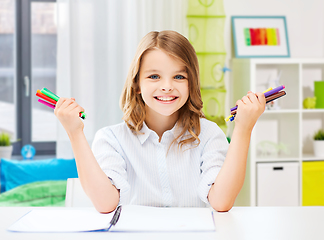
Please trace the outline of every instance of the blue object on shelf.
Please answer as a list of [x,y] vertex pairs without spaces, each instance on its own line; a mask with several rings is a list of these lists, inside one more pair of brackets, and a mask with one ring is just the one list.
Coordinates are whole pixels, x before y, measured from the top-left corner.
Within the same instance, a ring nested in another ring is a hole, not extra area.
[[222,69],[223,73],[225,73],[227,71],[231,72],[231,69],[226,67],[225,65]]
[[21,150],[21,154],[23,157],[23,159],[33,159],[34,155],[35,157],[36,152],[35,148],[31,145],[27,145],[23,146]]

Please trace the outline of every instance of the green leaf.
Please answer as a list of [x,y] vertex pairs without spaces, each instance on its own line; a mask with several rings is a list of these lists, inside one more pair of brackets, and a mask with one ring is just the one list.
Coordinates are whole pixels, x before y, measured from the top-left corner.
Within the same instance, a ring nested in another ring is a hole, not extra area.
[[314,140],[324,140],[324,131],[321,129],[317,131],[314,135]]
[[0,133],[0,146],[10,146],[11,144],[10,139],[10,135],[6,133]]

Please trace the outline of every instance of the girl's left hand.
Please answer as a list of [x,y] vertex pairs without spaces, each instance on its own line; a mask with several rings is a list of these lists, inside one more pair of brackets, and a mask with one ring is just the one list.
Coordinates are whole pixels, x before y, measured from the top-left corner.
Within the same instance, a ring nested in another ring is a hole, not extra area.
[[237,112],[235,118],[235,127],[240,126],[246,129],[247,130],[252,131],[253,128],[256,122],[261,115],[264,111],[266,102],[265,98],[264,93],[260,92],[254,93],[250,91],[249,91],[246,96],[236,102],[237,108]]

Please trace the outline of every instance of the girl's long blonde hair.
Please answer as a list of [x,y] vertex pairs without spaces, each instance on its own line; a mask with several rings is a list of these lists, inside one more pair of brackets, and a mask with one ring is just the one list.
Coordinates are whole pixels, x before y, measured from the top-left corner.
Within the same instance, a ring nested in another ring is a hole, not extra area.
[[198,137],[201,131],[200,124],[200,118],[204,116],[202,112],[203,103],[201,98],[198,60],[194,48],[186,38],[180,34],[174,31],[152,31],[145,36],[140,42],[133,60],[130,67],[120,100],[120,105],[124,114],[123,118],[130,129],[137,133],[142,129],[146,114],[145,109],[145,104],[140,94],[139,81],[139,72],[143,55],[148,51],[154,49],[159,49],[164,51],[179,60],[183,62],[186,68],[188,76],[189,96],[187,101],[180,110],[178,122],[182,125],[183,128],[179,136],[174,139],[171,145],[188,131],[190,135],[179,142],[179,147],[181,147],[185,144],[189,144],[196,141],[197,146],[200,142]]

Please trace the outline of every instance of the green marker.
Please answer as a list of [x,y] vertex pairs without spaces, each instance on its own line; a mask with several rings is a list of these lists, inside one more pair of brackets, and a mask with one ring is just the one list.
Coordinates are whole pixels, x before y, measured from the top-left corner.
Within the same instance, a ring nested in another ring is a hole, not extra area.
[[86,114],[84,112],[80,112],[79,116],[83,119],[86,119]]
[[56,101],[60,100],[59,99],[59,97],[50,91],[46,88],[43,88],[41,91],[43,94]]

